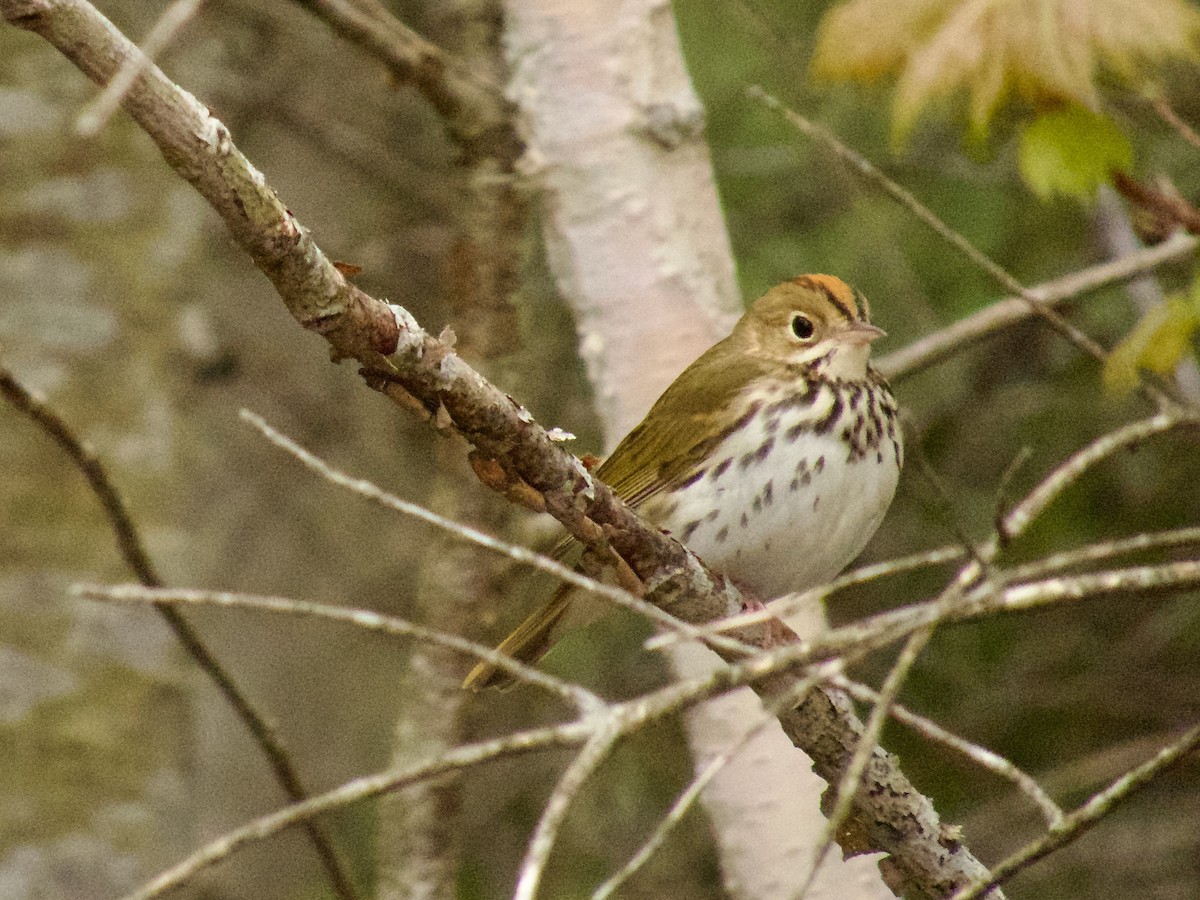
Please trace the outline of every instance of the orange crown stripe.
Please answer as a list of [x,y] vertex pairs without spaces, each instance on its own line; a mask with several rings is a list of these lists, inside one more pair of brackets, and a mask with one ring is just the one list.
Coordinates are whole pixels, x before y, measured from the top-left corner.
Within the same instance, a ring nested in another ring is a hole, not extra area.
[[849,322],[864,319],[865,309],[860,305],[857,292],[838,277],[825,274],[806,274],[792,279],[792,283],[802,287],[821,292],[844,316]]

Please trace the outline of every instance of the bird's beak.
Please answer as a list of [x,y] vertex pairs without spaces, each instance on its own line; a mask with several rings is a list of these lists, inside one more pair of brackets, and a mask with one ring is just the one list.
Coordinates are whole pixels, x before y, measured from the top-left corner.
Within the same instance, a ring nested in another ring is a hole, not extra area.
[[864,345],[869,344],[880,338],[885,337],[886,333],[883,329],[871,324],[856,322],[848,325],[841,330],[840,335],[843,339],[851,343]]

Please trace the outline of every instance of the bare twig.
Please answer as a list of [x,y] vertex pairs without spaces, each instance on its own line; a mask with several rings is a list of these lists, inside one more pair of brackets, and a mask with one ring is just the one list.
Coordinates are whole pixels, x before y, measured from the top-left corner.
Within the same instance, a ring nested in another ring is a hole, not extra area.
[[[1041,581],[1063,570],[1090,563],[1100,562],[1118,556],[1160,549],[1175,549],[1193,547],[1200,543],[1200,526],[1138,535],[1123,539],[1100,542],[1058,553],[1008,569],[994,569],[993,576],[996,581],[1008,584]],[[966,555],[959,547],[947,546],[936,550],[873,564],[848,572],[824,586],[772,602],[770,610],[758,610],[719,620],[697,630],[700,638],[731,628],[766,621],[773,615],[785,616],[806,603],[817,601],[847,587],[890,575],[960,560]],[[648,639],[646,645],[648,649],[658,649],[676,642],[680,639],[673,633],[665,633]]]
[[1106,816],[1119,804],[1200,747],[1200,725],[1187,730],[1177,741],[1165,747],[1151,759],[1112,782],[1106,789],[1095,795],[1042,838],[1033,841],[994,868],[991,878],[956,892],[950,900],[975,900],[1056,849],[1075,841]]
[[[1008,540],[1020,535],[1037,516],[1064,490],[1092,467],[1118,450],[1138,443],[1181,424],[1180,417],[1161,412],[1152,418],[1123,427],[1101,437],[1057,467],[1020,503],[999,521],[996,537],[972,554],[969,563],[960,571],[956,581],[935,603],[944,607],[956,605],[957,598],[972,584],[989,575],[992,561]],[[799,895],[806,893],[836,833],[846,816],[862,775],[904,678],[933,634],[934,624],[929,624],[912,632],[880,691],[880,700],[872,710],[850,762],[838,782],[835,803],[817,849],[813,867]],[[982,583],[985,595],[991,592],[992,578]]]
[[[897,721],[908,726],[932,742],[944,745],[994,774],[1011,782],[1036,805],[1049,827],[1056,827],[1063,819],[1062,811],[1037,782],[1007,759],[986,748],[968,741],[898,703],[892,703],[888,713]],[[833,675],[830,681],[859,701],[879,704],[880,694],[867,686],[840,675]]]
[[334,468],[273,428],[253,412],[241,410],[241,418],[259,431],[268,441],[291,455],[322,478],[367,500],[434,526],[453,536],[518,563],[553,576],[561,581],[646,617],[668,633],[677,635],[682,639],[698,639],[731,653],[744,655],[753,652],[754,648],[734,639],[708,633],[707,629],[678,619],[654,605],[617,586],[605,584],[538,552],[493,536],[391,494],[368,481],[352,477]]
[[1156,113],[1169,125],[1174,128],[1182,139],[1195,148],[1200,149],[1200,135],[1189,125],[1180,118],[1167,98],[1161,94],[1156,94],[1149,97],[1149,102]]
[[1126,172],[1117,171],[1113,173],[1113,185],[1117,191],[1129,201],[1147,210],[1156,216],[1169,228],[1182,227],[1192,234],[1200,233],[1200,210],[1179,195],[1156,189],[1140,182]]
[[1006,545],[1007,538],[1004,532],[1003,525],[1004,517],[1007,513],[1011,504],[1009,493],[1011,484],[1017,473],[1028,461],[1032,454],[1032,450],[1027,446],[1022,446],[1017,454],[1001,473],[995,493],[993,523],[996,535],[1002,548]]
[[[1023,285],[1006,270],[976,247],[963,235],[950,227],[910,192],[888,177],[863,156],[841,142],[827,129],[811,121],[788,107],[758,86],[752,86],[747,93],[782,115],[795,128],[823,145],[895,200],[1006,290],[1019,297],[1054,330],[1080,350],[1103,365],[1108,355],[1106,350],[1066,319],[1034,292]],[[1173,399],[1156,384],[1142,378],[1139,384],[1140,391],[1162,409],[1173,404]]]
[[1117,556],[1154,550],[1177,549],[1200,545],[1200,526],[1150,533],[1144,533],[1121,539],[1096,543],[1051,555],[1030,563],[1008,569],[1004,577],[1010,582],[1034,580],[1075,566],[1107,560]]
[[470,288],[452,293],[452,302],[467,293],[472,314],[462,316],[460,327],[512,342],[517,339],[516,315],[508,303],[519,277],[523,226],[528,214],[529,197],[519,187],[521,176],[516,166],[524,151],[524,141],[518,132],[516,108],[487,73],[494,68],[477,53],[466,59],[447,53],[404,24],[379,0],[295,0],[331,26],[342,37],[364,50],[386,68],[398,82],[412,84],[438,111],[450,136],[462,150],[459,161],[465,171],[469,199],[457,209],[461,238],[457,243],[455,272],[465,274]]
[[16,410],[25,415],[59,446],[84,477],[99,501],[115,536],[120,556],[142,584],[151,587],[161,586],[162,582],[145,549],[131,515],[122,497],[93,449],[77,436],[69,424],[39,396],[24,386],[8,369],[0,367],[0,392]]
[[867,159],[837,139],[830,131],[796,112],[758,86],[753,86],[747,90],[749,95],[779,113],[796,129],[830,149],[837,157],[851,166],[902,206],[1006,290],[1026,301],[1035,314],[1043,316],[1052,327],[1080,349],[1102,362],[1105,357],[1105,351],[1049,307],[1005,270],[972,244],[960,233],[950,227],[912,194],[886,175]]
[[[1098,190],[1092,219],[1094,240],[1098,248],[1110,259],[1121,259],[1145,249],[1128,211],[1115,190],[1107,185],[1102,185]],[[1139,315],[1144,315],[1162,303],[1165,298],[1164,292],[1153,272],[1147,272],[1127,281],[1124,286],[1124,291]],[[1172,228],[1172,235],[1179,230]]]
[[520,152],[520,144],[512,128],[513,119],[509,105],[501,89],[478,74],[465,64],[426,40],[400,21],[377,0],[295,0],[330,25],[339,35],[357,45],[385,66],[400,83],[411,82],[442,116],[451,135],[465,151],[474,155],[493,155],[502,148],[505,156],[515,160]]
[[583,714],[595,712],[606,705],[602,699],[584,687],[567,682],[527,665],[482,644],[416,624],[400,618],[360,609],[340,607],[288,598],[251,595],[229,592],[177,589],[150,589],[128,585],[108,587],[82,584],[73,590],[77,595],[87,599],[109,602],[205,606],[245,609],[339,622],[389,636],[409,638],[434,644],[495,665],[522,681],[542,688],[568,701]]
[[762,670],[759,665],[749,662],[721,668],[703,677],[670,685],[627,702],[610,704],[605,712],[588,714],[575,721],[517,733],[452,749],[425,763],[354,780],[335,789],[260,818],[213,841],[127,897],[126,900],[150,900],[186,883],[200,872],[228,858],[235,851],[252,842],[263,840],[323,813],[377,796],[381,793],[481,763],[538,750],[578,746],[586,743],[602,730],[615,729],[618,737],[755,680]]
[[[1200,582],[1200,560],[1181,560],[1173,562],[1053,578],[1009,586],[996,596],[997,604],[994,608],[998,611],[1013,612],[1026,610],[1064,601],[1097,598],[1108,595],[1125,594],[1167,594],[1190,589]],[[991,605],[991,601],[980,596],[978,605],[969,615],[974,618]]]
[[[810,665],[840,656],[869,653],[899,641],[931,623],[945,624],[962,623],[998,614],[1026,611],[1053,604],[1122,595],[1162,595],[1195,589],[1200,583],[1200,560],[1180,560],[1156,565],[1135,566],[1005,585],[994,579],[973,584],[961,597],[949,592],[938,598],[879,613],[862,620],[834,628],[799,643],[790,643],[770,649],[736,666],[752,666],[758,679],[797,666]],[[968,569],[958,575],[961,584],[967,584]]]
[[[1019,297],[1010,297],[998,301],[947,327],[918,339],[911,344],[881,357],[875,366],[894,382],[923,370],[980,341],[1034,315],[1034,311],[1026,300]],[[1130,280],[1164,265],[1183,261],[1193,256],[1200,241],[1192,235],[1177,233],[1161,244],[1131,253],[1118,259],[1089,267],[1028,289],[1046,304],[1061,304],[1109,286]]]
[[643,866],[663,844],[670,833],[697,801],[704,789],[734,757],[760,733],[775,721],[778,712],[804,695],[819,681],[833,679],[841,666],[840,662],[834,661],[816,667],[807,675],[797,681],[785,695],[765,701],[763,705],[765,713],[756,723],[709,761],[677,798],[651,835],[621,869],[617,871],[593,892],[592,900],[609,900],[621,886]]
[[[1057,493],[1073,482],[1085,470],[1119,449],[1180,424],[1179,420],[1166,416],[1160,416],[1143,423],[1136,423],[1102,438],[1055,470],[1018,508],[1017,514],[1009,526],[1015,534],[1024,528],[1021,509],[1032,517],[1041,511]],[[1034,597],[1040,595],[1042,599],[1085,595],[1093,589],[1117,589],[1123,579],[1126,586],[1149,588],[1165,573],[1162,567],[1153,571],[1147,567],[1140,570],[1126,570],[1118,575],[1114,573],[1091,576],[1089,580],[1069,579],[1032,586],[1020,586],[1012,593],[1013,608],[1034,601]],[[1110,547],[1109,552],[1137,549],[1156,544],[1184,543],[1189,536],[1185,534],[1162,539],[1133,541]],[[1029,790],[1029,785],[1018,779],[1032,796],[1039,799],[1039,806],[1050,816],[1061,815],[1053,804],[1033,785],[1034,790]],[[873,748],[874,742],[869,731],[867,739],[859,744],[860,748]],[[1174,573],[1186,575],[1186,568],[1177,568]],[[993,760],[992,768],[1007,771]],[[886,710],[886,703],[879,706],[876,710]],[[926,629],[917,633],[917,637],[927,633]],[[868,753],[858,758],[866,760]],[[839,821],[836,812],[833,822]],[[960,550],[953,555],[962,556]]]
[[891,668],[859,738],[852,757],[836,786],[834,803],[813,853],[811,868],[797,896],[804,897],[810,888],[831,846],[850,813],[855,796],[862,787],[861,781],[880,737],[898,693],[917,659],[933,635],[935,626],[931,624],[913,632],[908,638],[899,656]]
[[[804,607],[821,602],[843,589],[875,580],[961,560],[966,554],[960,546],[945,546],[936,549],[860,567],[843,574],[824,585],[771,601],[769,609],[754,610],[712,622],[697,629],[696,639],[700,639],[726,631],[779,618],[786,618]],[[649,638],[644,645],[649,649],[659,649],[678,642],[679,637],[671,632]]]
[[[907,452],[931,491],[944,528],[957,540],[966,558],[974,562],[979,572],[986,572],[992,561],[993,554],[989,554],[985,548],[976,547],[975,542],[969,537],[950,496],[936,471],[926,456],[923,445],[918,441],[913,441],[914,446]],[[1002,489],[1005,483],[1002,477],[1001,483]]]
[[[1143,249],[1143,244],[1126,207],[1120,200],[1116,191],[1107,185],[1102,185],[1098,191],[1093,218],[1096,243],[1110,258],[1118,259]],[[1141,317],[1162,305],[1166,294],[1154,273],[1148,272],[1126,282],[1125,293]],[[1173,385],[1189,405],[1195,406],[1200,400],[1200,369],[1193,355],[1185,355],[1175,366]],[[1179,229],[1171,226],[1170,235],[1180,233]]]
[[609,754],[621,733],[620,723],[611,719],[596,728],[591,737],[565,771],[547,800],[530,841],[526,855],[518,871],[514,900],[534,900],[541,877],[570,803],[578,794],[584,783]]
[[345,807],[396,789],[484,763],[537,751],[577,746],[590,737],[591,727],[581,722],[572,722],[507,735],[490,740],[454,748],[425,763],[354,779],[332,790],[260,818],[213,841],[127,896],[124,900],[150,900],[182,886],[195,878],[197,874],[223,861],[247,844],[265,839],[329,811]]
[[[346,283],[234,145],[224,127],[150,65],[122,99],[122,103],[160,146],[168,160],[218,210],[238,242],[271,279],[299,323],[325,336],[340,354],[358,359],[375,375],[387,375],[380,389],[394,398],[402,391],[417,409],[451,424],[544,498],[548,509],[578,538],[598,546],[608,539],[639,575],[651,581],[688,621],[706,621],[735,607],[735,595],[712,590],[712,577],[678,545],[640,521],[558,448],[527,414],[458,359],[448,346],[427,336],[405,310],[386,307]],[[956,885],[977,879],[982,868],[953,840],[938,841],[943,831],[929,805],[879,752],[870,760],[870,778],[895,804],[884,808],[868,797],[862,813],[875,823],[874,834],[895,832],[880,843],[913,887]],[[996,610],[1112,593],[1181,590],[1200,582],[1200,563],[1188,561],[999,588],[988,584],[954,608],[936,604],[873,623],[872,641],[889,643],[939,618],[961,619]],[[93,78],[103,83],[131,51],[121,35],[86,3],[67,1],[0,0],[0,9],[9,21],[43,35]],[[823,753],[812,735],[827,734],[840,747],[850,747],[861,727],[836,694],[813,691],[798,708],[779,716],[791,740],[811,750],[817,770],[832,783],[848,763],[844,752]],[[743,677],[771,696],[795,680],[795,664],[845,650],[864,628],[804,644],[776,646],[761,658],[719,670],[722,686]],[[745,636],[771,647],[768,635]],[[928,851],[938,855],[932,863],[919,857]],[[910,822],[919,822],[918,834],[905,829]],[[283,827],[302,818],[285,818]],[[581,730],[575,744],[588,738]]]
[[365,133],[361,123],[346,114],[352,111],[336,111],[322,108],[318,111],[307,111],[299,101],[287,102],[287,97],[273,98],[253,110],[260,120],[272,120],[288,130],[296,139],[308,142],[316,149],[360,173],[379,189],[384,189],[406,208],[432,215],[438,214],[430,211],[443,209],[446,203],[445,188],[440,182],[430,179],[426,168],[384,143],[384,139]]
[[[93,450],[79,438],[61,416],[19,382],[8,370],[0,366],[0,391],[15,408],[26,415],[60,447],[80,471],[99,500],[116,538],[121,556],[144,587],[161,588],[162,582],[151,561],[124,500]],[[179,611],[163,604],[155,604],[156,608],[188,655],[211,680],[245,726],[263,753],[275,778],[288,798],[294,801],[304,801],[307,792],[288,751],[274,728],[220,663],[192,625]],[[337,895],[345,900],[357,897],[353,884],[338,857],[331,839],[320,826],[308,823],[306,831]]]
[[[784,694],[795,686],[794,679],[779,680],[778,675],[795,672],[798,666],[824,662],[845,653],[861,654],[888,644],[931,623],[961,621],[999,611],[1027,609],[1039,605],[1121,593],[1159,593],[1192,589],[1200,584],[1200,561],[1184,561],[1157,566],[1139,567],[1014,586],[1000,590],[976,588],[966,601],[952,605],[937,601],[875,616],[863,622],[835,629],[804,644],[788,644],[739,663],[729,664],[702,678],[672,684],[649,695],[609,707],[623,733],[745,684],[768,685]],[[505,755],[548,747],[574,746],[589,741],[604,716],[592,715],[574,722],[454,750],[436,760],[401,772],[361,779],[332,792],[289,807],[218,839],[159,877],[132,897],[149,898],[179,885],[250,841],[261,840],[321,813],[418,780]],[[812,703],[828,702],[830,695],[812,691],[797,710],[785,710],[781,717],[797,715],[804,721],[803,708]],[[881,752],[872,754],[873,781],[880,778]],[[891,790],[907,790],[894,773],[888,783]],[[817,766],[829,765],[819,753],[813,757]],[[164,597],[177,596],[179,592],[167,592]]]
[[1103,435],[1062,463],[1004,517],[1001,527],[1005,540],[1021,535],[1051,502],[1096,464],[1120,450],[1135,446],[1154,436],[1180,427],[1200,425],[1200,416],[1159,413],[1149,418],[1129,424]]

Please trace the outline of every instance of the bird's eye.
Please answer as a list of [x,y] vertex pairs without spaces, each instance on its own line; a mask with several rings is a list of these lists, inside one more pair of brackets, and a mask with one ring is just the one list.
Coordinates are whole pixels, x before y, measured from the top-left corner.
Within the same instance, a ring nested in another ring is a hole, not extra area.
[[815,329],[813,322],[807,316],[797,313],[791,318],[791,329],[794,335],[801,340],[808,340],[813,336]]

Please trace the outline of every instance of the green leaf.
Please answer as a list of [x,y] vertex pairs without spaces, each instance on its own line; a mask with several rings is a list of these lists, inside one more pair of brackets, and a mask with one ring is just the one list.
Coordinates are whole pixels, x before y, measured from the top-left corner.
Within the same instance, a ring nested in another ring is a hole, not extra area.
[[1140,370],[1148,370],[1164,376],[1170,375],[1184,358],[1192,352],[1192,340],[1200,325],[1200,311],[1197,304],[1197,291],[1195,286],[1191,297],[1174,296],[1147,312],[1134,328],[1112,351],[1105,365],[1104,378],[1106,387],[1115,393],[1126,394],[1138,385]]
[[1079,105],[1071,105],[1039,116],[1022,131],[1019,147],[1019,165],[1023,179],[1036,195],[1045,200],[1057,195],[1064,195],[1089,200],[1100,185],[1107,182],[1113,169],[1128,169],[1132,162],[1132,147],[1128,138],[1112,121]]

